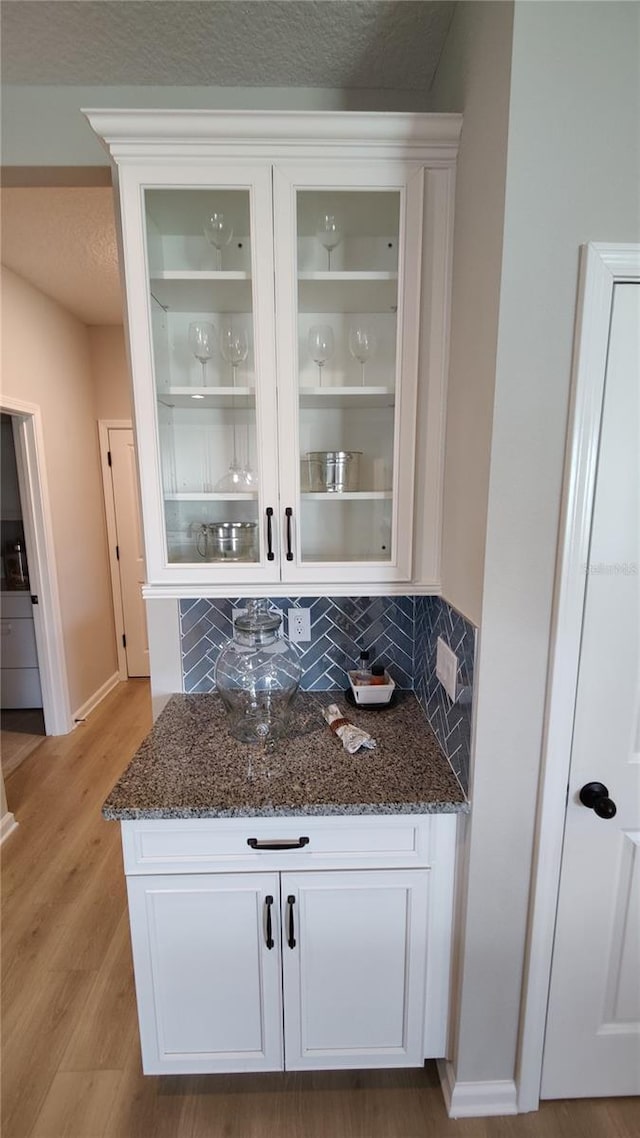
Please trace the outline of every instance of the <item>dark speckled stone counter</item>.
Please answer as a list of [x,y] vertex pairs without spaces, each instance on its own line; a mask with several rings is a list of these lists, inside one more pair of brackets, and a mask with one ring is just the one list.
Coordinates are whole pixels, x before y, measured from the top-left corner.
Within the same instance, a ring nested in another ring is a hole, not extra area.
[[[341,692],[329,692],[318,695],[300,694],[296,700],[291,735],[270,752],[238,742],[230,735],[222,702],[216,694],[174,695],[103,806],[104,818],[115,820],[262,816],[460,812],[468,809],[465,797],[413,693],[399,693],[395,707],[373,712],[348,707]],[[350,756],[322,719],[320,705],[336,702],[350,721],[370,732],[377,742],[376,749]]]

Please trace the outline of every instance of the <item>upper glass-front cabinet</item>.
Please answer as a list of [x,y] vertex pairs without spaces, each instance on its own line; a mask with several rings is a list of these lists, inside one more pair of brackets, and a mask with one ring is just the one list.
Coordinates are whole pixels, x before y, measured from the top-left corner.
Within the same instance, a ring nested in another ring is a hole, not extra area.
[[[426,541],[437,547],[439,485],[452,180],[459,120],[425,116],[390,116],[380,139],[379,116],[229,115],[212,113],[92,112],[89,121],[108,144],[118,171],[128,315],[148,578],[150,585],[248,590],[292,582],[325,590],[327,585],[384,586],[418,579]],[[354,144],[360,121],[371,145],[344,148],[344,128]],[[424,470],[430,479],[428,504],[415,503],[415,487],[425,488]],[[428,162],[433,131],[433,170]]]
[[287,390],[289,412],[288,433],[294,445],[284,457],[281,482],[292,510],[292,576],[307,581],[330,578],[357,582],[407,580],[411,577],[413,478],[415,443],[422,203],[422,171],[403,164],[362,171],[277,166],[275,179],[278,340],[279,360],[286,360],[286,372],[278,377]]
[[250,191],[215,188],[211,190],[144,190],[154,378],[157,408],[167,564],[214,563],[232,559],[256,564],[260,558],[258,448],[256,425],[256,383]]

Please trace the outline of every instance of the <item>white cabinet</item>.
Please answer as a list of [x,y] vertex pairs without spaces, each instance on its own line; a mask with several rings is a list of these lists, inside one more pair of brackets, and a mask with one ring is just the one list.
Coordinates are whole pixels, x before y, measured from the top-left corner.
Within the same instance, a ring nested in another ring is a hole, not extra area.
[[129,878],[128,887],[145,1073],[234,1071],[350,1067],[422,1066],[424,1059],[422,1042],[428,870],[246,875],[185,875]]
[[445,1054],[455,831],[454,815],[423,818],[383,817],[124,822],[123,835],[144,1073],[160,1073],[421,1066],[425,1058]]
[[90,123],[111,150],[118,179],[149,585],[216,589],[341,584],[437,584],[437,568],[453,180],[460,119],[456,116],[126,112],[89,112]]
[[277,874],[203,875],[129,877],[128,891],[144,1073],[276,1070],[283,1067],[282,1028],[281,953],[279,936],[267,939],[268,912],[277,923],[279,911],[279,884]]
[[2,666],[0,672],[2,707],[8,709],[31,708],[42,707],[42,699],[33,616],[33,607],[30,593],[7,592],[2,594],[0,607],[2,615],[0,622]]
[[356,1067],[423,1066],[423,1028],[429,870],[371,871],[287,874],[282,876],[285,1066],[289,1069]]

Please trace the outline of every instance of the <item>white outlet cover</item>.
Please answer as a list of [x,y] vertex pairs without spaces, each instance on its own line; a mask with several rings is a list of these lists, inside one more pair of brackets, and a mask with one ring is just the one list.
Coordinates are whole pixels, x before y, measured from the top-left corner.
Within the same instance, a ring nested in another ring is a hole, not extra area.
[[436,676],[445,689],[450,699],[455,703],[457,691],[457,680],[458,658],[442,638],[438,637],[437,643],[436,664]]
[[295,643],[309,642],[311,638],[310,608],[294,607],[288,609],[288,635],[290,642]]

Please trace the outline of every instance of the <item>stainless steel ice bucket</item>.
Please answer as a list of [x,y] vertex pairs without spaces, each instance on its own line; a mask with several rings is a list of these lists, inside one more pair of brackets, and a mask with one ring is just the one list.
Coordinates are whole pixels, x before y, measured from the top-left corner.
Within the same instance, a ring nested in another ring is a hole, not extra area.
[[359,462],[362,452],[356,451],[328,451],[326,452],[307,452],[307,457],[309,468],[309,484],[312,492],[332,492],[339,493],[357,489],[358,485]]
[[206,560],[253,560],[256,555],[257,531],[257,522],[216,522],[203,524],[197,534],[196,539],[196,546],[198,554]]

